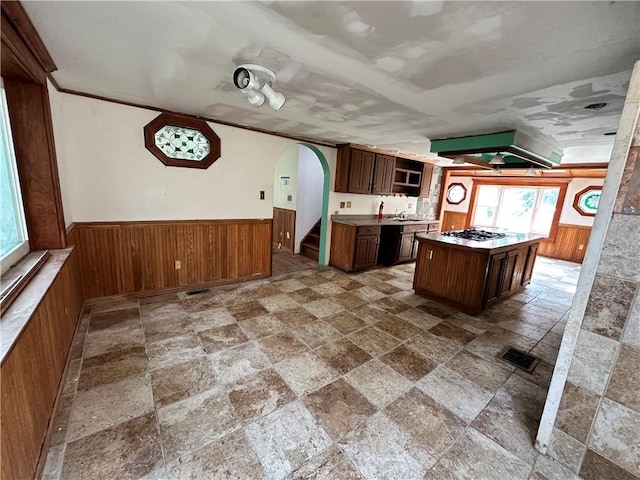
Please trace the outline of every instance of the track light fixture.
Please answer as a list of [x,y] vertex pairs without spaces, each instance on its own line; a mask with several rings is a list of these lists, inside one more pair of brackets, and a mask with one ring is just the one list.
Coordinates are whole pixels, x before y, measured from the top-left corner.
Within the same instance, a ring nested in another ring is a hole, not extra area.
[[273,90],[272,86],[275,81],[275,73],[263,66],[252,64],[244,64],[237,67],[234,72],[233,77],[234,85],[242,91],[247,97],[249,103],[255,107],[261,107],[267,99],[271,108],[277,111],[283,106],[286,100],[283,94]]

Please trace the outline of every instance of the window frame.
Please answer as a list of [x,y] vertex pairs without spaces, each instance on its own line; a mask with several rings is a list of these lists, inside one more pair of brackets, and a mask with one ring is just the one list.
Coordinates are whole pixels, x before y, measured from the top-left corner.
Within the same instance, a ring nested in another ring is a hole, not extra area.
[[573,200],[573,207],[580,215],[588,217],[595,217],[596,213],[592,213],[586,212],[580,207],[580,198],[588,192],[593,190],[602,192],[603,186],[601,185],[591,185],[576,193]]
[[[463,183],[457,182],[453,182],[447,187],[446,200],[448,204],[453,205],[459,205],[465,201],[467,197],[467,187]],[[455,202],[450,199],[450,195],[451,191],[455,187],[461,187],[463,192],[462,197],[459,201]]]
[[17,213],[22,242],[16,245],[6,254],[0,258],[0,275],[4,275],[8,270],[29,254],[30,249],[22,193],[18,171],[18,166],[13,143],[13,137],[10,119],[9,120],[8,106],[4,86],[4,82],[0,76],[0,115],[2,115],[3,128],[1,134],[7,136],[7,155],[10,165],[10,180],[13,186],[15,196],[14,201],[17,207]]
[[475,215],[478,193],[478,187],[481,185],[524,187],[531,187],[535,188],[544,187],[559,187],[559,191],[557,200],[556,207],[549,234],[546,238],[553,242],[557,236],[559,226],[559,222],[566,196],[567,189],[570,179],[549,179],[517,178],[485,178],[487,179],[472,178],[472,188],[465,228],[471,228],[471,222]]

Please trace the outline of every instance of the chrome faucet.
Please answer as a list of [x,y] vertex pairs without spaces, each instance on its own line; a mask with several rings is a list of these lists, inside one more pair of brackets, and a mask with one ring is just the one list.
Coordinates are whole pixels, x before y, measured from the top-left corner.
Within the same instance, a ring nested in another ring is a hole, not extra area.
[[398,214],[398,218],[402,220],[406,220],[408,219],[408,215],[407,211],[401,211],[399,215]]

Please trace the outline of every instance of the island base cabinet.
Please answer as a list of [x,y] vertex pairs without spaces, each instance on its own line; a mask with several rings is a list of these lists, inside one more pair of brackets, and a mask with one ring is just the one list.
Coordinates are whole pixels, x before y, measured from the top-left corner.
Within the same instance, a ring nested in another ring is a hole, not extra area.
[[462,248],[427,239],[419,238],[419,243],[414,280],[414,289],[417,294],[455,308],[465,313],[473,315],[480,313],[483,309],[522,290],[530,280],[539,243],[518,244],[495,251],[476,248]]
[[452,249],[433,243],[419,242],[414,280],[414,289],[417,294],[455,308],[469,314],[479,313],[483,307],[484,284],[487,260],[485,254]]
[[487,305],[491,304],[501,299],[509,296],[519,290],[520,285],[518,272],[519,261],[521,254],[520,250],[514,250],[491,256],[490,258],[489,271],[486,290],[485,303]]

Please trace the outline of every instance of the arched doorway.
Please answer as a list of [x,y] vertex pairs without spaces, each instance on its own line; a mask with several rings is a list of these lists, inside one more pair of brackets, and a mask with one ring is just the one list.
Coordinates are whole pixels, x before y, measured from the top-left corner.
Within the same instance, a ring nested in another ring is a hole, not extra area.
[[[280,252],[279,247],[292,254],[300,252],[302,239],[320,219],[319,228],[313,229],[315,239],[318,243],[317,250],[317,261],[312,263],[323,265],[327,264],[327,251],[328,212],[330,183],[330,173],[328,163],[323,153],[313,145],[305,143],[297,143],[286,148],[279,157],[274,169],[273,201],[274,211],[274,226],[273,239],[275,247],[274,252]],[[274,274],[278,274],[280,269],[274,268]],[[294,256],[300,259],[304,257]]]

